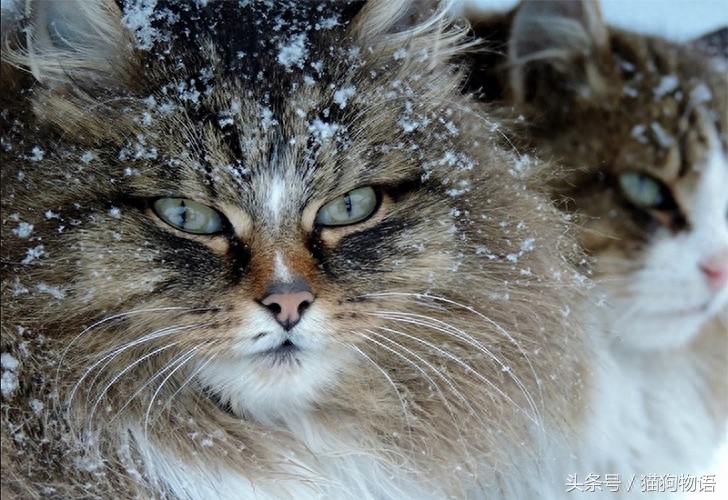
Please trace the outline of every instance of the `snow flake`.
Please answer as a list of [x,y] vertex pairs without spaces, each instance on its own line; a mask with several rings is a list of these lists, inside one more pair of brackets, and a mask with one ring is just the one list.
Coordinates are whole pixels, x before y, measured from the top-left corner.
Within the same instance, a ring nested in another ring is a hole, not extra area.
[[334,102],[343,110],[346,106],[349,98],[355,95],[357,89],[353,86],[349,86],[336,91],[333,96]]
[[31,161],[38,162],[44,159],[44,151],[38,147],[36,146],[31,149],[31,155],[29,158]]
[[16,358],[9,353],[5,352],[0,355],[0,367],[2,367],[2,373],[0,377],[0,392],[3,396],[7,397],[17,390],[19,385],[16,373],[19,363]]
[[291,36],[291,37],[287,44],[278,44],[279,53],[276,60],[287,69],[290,71],[292,67],[302,68],[308,53],[308,49],[306,46],[306,33],[298,33]]
[[35,247],[27,249],[25,259],[21,260],[21,264],[26,265],[44,255],[45,255],[44,246],[42,245],[38,245]]
[[119,208],[115,207],[111,207],[108,212],[108,214],[112,217],[116,219],[121,219],[121,212]]
[[656,88],[653,90],[654,96],[657,99],[661,98],[670,93],[674,92],[679,86],[679,80],[677,76],[673,75],[664,75],[661,79]]
[[20,222],[17,228],[13,229],[12,233],[19,238],[24,239],[28,238],[32,232],[34,227],[32,224],[25,222]]

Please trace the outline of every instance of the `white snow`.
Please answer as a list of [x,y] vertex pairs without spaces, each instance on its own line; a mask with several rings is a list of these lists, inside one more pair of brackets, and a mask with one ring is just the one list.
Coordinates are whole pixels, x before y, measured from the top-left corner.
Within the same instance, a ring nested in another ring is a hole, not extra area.
[[293,34],[286,44],[278,44],[279,53],[276,60],[288,70],[295,66],[295,67],[302,68],[309,51],[306,46],[307,38],[305,33]]
[[25,222],[20,222],[17,228],[13,229],[12,233],[19,238],[24,239],[28,238],[32,232],[34,227],[32,224]]

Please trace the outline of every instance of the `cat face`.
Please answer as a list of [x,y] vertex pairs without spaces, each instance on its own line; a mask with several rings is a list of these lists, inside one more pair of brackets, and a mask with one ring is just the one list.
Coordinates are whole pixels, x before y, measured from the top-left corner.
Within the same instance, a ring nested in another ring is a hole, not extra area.
[[[480,131],[487,120],[458,95],[460,76],[449,63],[459,32],[441,32],[437,18],[414,28],[394,21],[419,15],[407,4],[375,3],[227,2],[181,5],[171,2],[140,18],[128,8],[124,27],[113,8],[100,3],[61,22],[35,25],[37,35],[6,60],[31,70],[37,84],[25,89],[31,108],[8,98],[5,107],[3,190],[4,210],[3,251],[8,257],[6,326],[43,331],[53,347],[43,353],[58,373],[54,383],[73,414],[97,429],[99,415],[136,424],[168,441],[163,424],[170,414],[180,426],[225,428],[230,460],[237,458],[242,441],[255,461],[274,455],[256,425],[299,425],[313,414],[332,427],[377,441],[372,448],[401,450],[403,436],[431,435],[445,444],[426,459],[448,453],[461,457],[546,417],[536,399],[565,398],[556,407],[569,408],[562,383],[575,379],[579,341],[569,328],[573,270],[560,251],[568,245],[561,216],[529,188],[532,181],[511,167],[515,162]],[[201,447],[187,453],[213,456]]]
[[661,348],[685,344],[708,318],[725,312],[728,301],[728,179],[725,76],[694,48],[608,28],[602,23],[596,2],[524,2],[509,18],[512,23],[508,50],[511,63],[508,80],[513,99],[527,116],[530,137],[542,156],[553,158],[572,169],[572,180],[556,188],[567,208],[583,217],[582,245],[597,258],[595,272],[606,292],[606,310],[618,341],[642,348]]

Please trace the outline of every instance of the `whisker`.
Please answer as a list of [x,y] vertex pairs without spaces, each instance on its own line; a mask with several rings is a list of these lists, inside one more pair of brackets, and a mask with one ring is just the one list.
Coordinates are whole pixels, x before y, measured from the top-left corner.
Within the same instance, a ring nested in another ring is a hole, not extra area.
[[410,436],[410,442],[412,442],[411,428],[412,429],[409,413],[406,407],[406,403],[404,398],[394,382],[387,372],[377,364],[374,360],[355,345],[346,343],[346,346],[359,354],[371,363],[384,377],[393,388],[399,400],[402,407],[403,414],[407,423],[408,432]]
[[129,311],[112,315],[104,318],[83,329],[78,335],[71,340],[61,354],[56,371],[56,375],[55,386],[59,386],[60,372],[65,357],[73,345],[83,336],[92,330],[108,322],[138,314],[184,310],[190,313],[209,311],[219,309],[216,307],[211,307],[193,308],[177,306],[169,306],[167,307],[162,307],[141,309]]
[[[412,356],[418,361],[428,368],[441,379],[445,382],[451,391],[470,409],[473,414],[477,416],[467,399],[444,374],[430,363],[414,352],[396,341],[372,330],[367,329],[366,332],[376,336],[403,350],[407,354]],[[452,414],[454,415],[453,411],[442,391],[439,386],[419,365],[400,353],[371,338],[369,339],[393,353],[398,355],[420,371],[436,389]]]
[[383,327],[379,328],[390,333],[403,336],[409,339],[422,344],[438,352],[449,359],[455,362],[484,383],[491,387],[494,391],[505,399],[535,423],[541,425],[541,417],[534,405],[527,390],[523,386],[519,386],[528,400],[536,416],[532,415],[518,404],[492,381],[474,369],[465,362],[454,355],[439,347],[432,343],[416,337],[399,331]]
[[161,390],[170,378],[183,366],[191,359],[194,357],[195,353],[205,346],[205,344],[200,344],[188,350],[183,356],[179,356],[178,359],[173,362],[171,366],[176,365],[170,372],[161,382],[153,394],[148,405],[144,420],[144,429],[145,437],[148,437],[149,421],[149,417],[155,400]]
[[[481,343],[461,330],[440,320],[417,314],[382,311],[377,311],[378,317],[429,328],[447,334],[464,341],[470,346],[476,349],[498,364],[503,372],[514,381],[526,398],[534,415],[532,419],[539,422],[542,418],[535,401],[526,386],[512,368],[503,363],[494,353]],[[454,360],[479,377],[483,376],[450,353],[431,343],[419,338],[397,331],[392,331],[429,347]],[[493,382],[486,379],[487,382],[503,396],[513,402],[508,396],[495,386]],[[528,415],[520,406],[514,403],[516,407]],[[432,324],[421,320],[428,320],[436,323]]]
[[[465,407],[469,410],[471,415],[475,417],[482,428],[488,428],[476,411],[472,407],[469,402],[447,377],[435,367],[418,355],[399,343],[385,336],[371,330],[366,330],[367,332],[380,338],[401,349],[422,363],[447,384],[454,395],[464,403]],[[370,337],[363,336],[369,340],[404,360],[420,372],[424,376],[437,392],[440,398],[445,405],[451,416],[455,418],[456,413],[440,387],[431,376],[426,373],[422,367],[397,350],[393,349]],[[462,438],[462,432],[456,427],[458,435]]]
[[117,348],[92,364],[84,373],[76,383],[72,389],[67,399],[68,402],[72,401],[81,385],[88,375],[100,365],[104,364],[89,385],[91,387],[94,385],[105,368],[119,355],[125,351],[146,342],[160,338],[177,332],[202,326],[207,326],[204,324],[197,324],[195,325],[187,325],[166,327],[156,331],[152,332],[132,341]]
[[[540,399],[543,404],[543,396],[540,383],[540,379],[528,355],[522,347],[520,342],[515,339],[512,335],[496,322],[473,308],[447,298],[423,293],[384,292],[378,292],[364,295],[368,297],[405,296],[420,299],[428,299],[445,303],[465,310],[474,314],[481,319],[494,327],[510,341],[518,350],[526,361],[537,384],[539,391]],[[476,343],[478,342],[471,336],[463,332],[464,337]],[[537,408],[533,408],[534,412],[538,420],[542,419]],[[423,302],[418,302],[421,304],[427,304]],[[533,396],[526,396],[530,399]]]
[[92,421],[96,411],[104,396],[111,387],[126,373],[133,368],[151,357],[156,355],[180,343],[181,342],[175,342],[160,347],[146,354],[127,366],[122,371],[115,375],[112,379],[103,389],[98,395],[87,417],[87,421]]

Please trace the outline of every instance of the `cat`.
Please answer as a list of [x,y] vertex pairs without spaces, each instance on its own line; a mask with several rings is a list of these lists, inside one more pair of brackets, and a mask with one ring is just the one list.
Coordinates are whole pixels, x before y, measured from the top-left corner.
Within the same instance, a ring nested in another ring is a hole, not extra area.
[[[505,116],[520,117],[519,146],[562,164],[573,173],[552,186],[552,197],[568,213],[578,218],[582,226],[580,244],[595,259],[593,273],[603,317],[595,326],[593,376],[579,451],[563,475],[583,479],[590,474],[621,474],[623,494],[631,478],[637,478],[632,491],[642,491],[643,474],[694,474],[704,471],[712,452],[725,439],[728,408],[728,82],[720,54],[727,54],[721,30],[709,36],[713,43],[678,43],[605,25],[596,1],[582,0],[569,2],[524,0],[511,11],[484,15],[469,12],[474,32],[485,43],[466,58],[472,70],[467,88]],[[712,48],[703,56],[699,47]],[[604,496],[616,494],[603,488]]]
[[582,260],[570,226],[538,185],[558,170],[535,161],[525,165],[516,153],[501,146],[501,127],[460,91],[464,75],[457,61],[467,46],[464,28],[447,17],[447,6],[399,0],[317,2],[271,1],[128,2],[121,6],[107,0],[26,1],[19,23],[3,27],[2,78],[2,498],[452,498],[513,497],[552,464],[540,451],[563,445],[583,413],[579,396],[586,375],[582,313],[577,308],[589,286],[578,267]]

